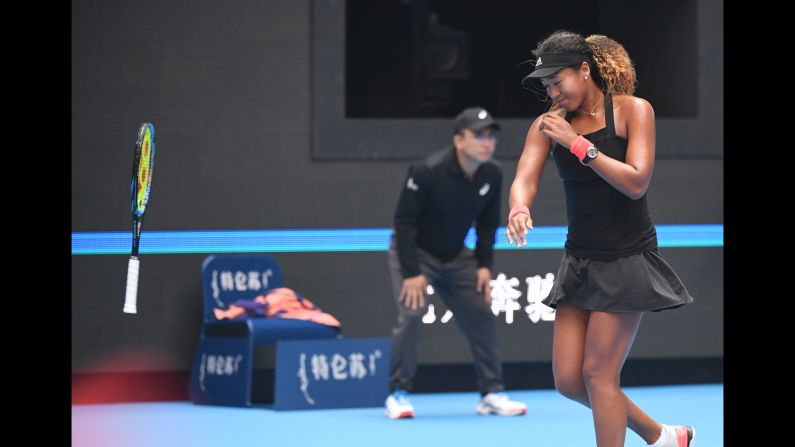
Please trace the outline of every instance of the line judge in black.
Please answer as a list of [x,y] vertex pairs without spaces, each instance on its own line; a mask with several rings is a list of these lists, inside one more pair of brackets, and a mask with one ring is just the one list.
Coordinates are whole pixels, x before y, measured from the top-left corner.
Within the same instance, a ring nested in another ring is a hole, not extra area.
[[[479,390],[482,396],[476,408],[479,414],[518,415],[527,413],[525,404],[510,400],[504,392],[504,383],[499,355],[497,320],[491,310],[490,281],[492,277],[493,246],[500,219],[502,176],[500,168],[492,159],[497,141],[496,135],[500,127],[489,112],[479,106],[463,110],[454,120],[452,146],[432,154],[426,160],[411,165],[403,185],[394,219],[394,229],[389,255],[389,263],[398,316],[392,335],[390,374],[390,394],[385,403],[387,416],[393,419],[414,417],[414,409],[408,399],[418,363],[422,317],[427,311],[426,289],[429,283],[454,315],[454,319],[468,340],[473,356]],[[464,245],[464,239],[474,222],[477,239],[474,251]]]

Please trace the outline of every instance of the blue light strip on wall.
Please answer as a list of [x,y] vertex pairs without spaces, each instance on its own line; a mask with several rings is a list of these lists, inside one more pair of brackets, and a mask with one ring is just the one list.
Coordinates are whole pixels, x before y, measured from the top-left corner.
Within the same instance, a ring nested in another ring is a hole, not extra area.
[[[181,231],[143,231],[138,251],[142,254],[277,252],[333,252],[356,251],[387,251],[390,242],[391,228],[358,228],[354,229],[247,230]],[[701,224],[697,225],[657,225],[659,247],[723,247],[723,225]],[[72,255],[84,255],[130,254],[131,249],[131,232],[73,232],[72,237]],[[522,249],[563,249],[568,227],[563,226],[545,227],[537,227],[527,235],[528,246]],[[495,250],[517,249],[508,243],[505,237],[505,226],[497,229]],[[475,235],[471,228],[464,242],[470,248],[474,247]]]

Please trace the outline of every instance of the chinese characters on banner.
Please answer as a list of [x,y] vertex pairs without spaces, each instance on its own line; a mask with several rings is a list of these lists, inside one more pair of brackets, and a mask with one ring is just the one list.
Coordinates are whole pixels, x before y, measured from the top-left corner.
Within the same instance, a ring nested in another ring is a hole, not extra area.
[[300,389],[309,405],[315,405],[314,399],[309,395],[308,390],[310,379],[316,381],[329,381],[360,380],[376,374],[376,361],[383,356],[381,350],[377,349],[367,354],[368,362],[365,366],[365,355],[360,352],[350,353],[346,356],[334,352],[330,359],[326,354],[312,354],[309,361],[311,375],[307,373],[307,354],[302,352],[300,356],[300,365],[297,374],[301,382]]
[[[515,277],[509,278],[503,273],[498,273],[497,278],[490,281],[492,302],[491,307],[493,314],[498,317],[503,312],[506,324],[513,324],[515,319],[521,317],[522,313],[515,317],[513,313],[524,311],[530,323],[537,323],[541,321],[555,321],[555,310],[545,305],[541,301],[549,295],[556,275],[548,272],[543,278],[539,275],[525,277],[526,292],[525,297],[526,305],[520,300],[522,292],[519,279]],[[424,324],[432,324],[438,321],[443,324],[447,323],[455,316],[449,309],[437,320],[436,310],[433,304],[429,304],[427,312],[423,315],[422,320]],[[435,292],[430,284],[427,290],[427,295],[431,295]]]

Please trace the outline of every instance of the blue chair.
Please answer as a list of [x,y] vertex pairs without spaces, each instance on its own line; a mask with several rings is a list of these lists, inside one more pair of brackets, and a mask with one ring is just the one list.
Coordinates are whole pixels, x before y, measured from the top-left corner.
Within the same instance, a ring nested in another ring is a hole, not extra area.
[[203,318],[189,383],[189,395],[192,402],[199,404],[239,406],[251,406],[254,346],[271,345],[281,340],[320,339],[341,338],[339,329],[303,320],[257,317],[232,320],[217,320],[212,311],[217,308],[224,309],[237,300],[250,300],[270,289],[283,286],[281,266],[273,257],[261,254],[253,255],[212,255],[206,258],[202,265],[203,297]]

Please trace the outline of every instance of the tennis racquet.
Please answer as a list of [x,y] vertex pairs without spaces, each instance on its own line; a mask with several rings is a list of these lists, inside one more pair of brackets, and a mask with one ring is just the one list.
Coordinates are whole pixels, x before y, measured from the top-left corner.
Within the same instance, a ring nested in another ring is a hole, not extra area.
[[124,313],[137,314],[137,294],[139,271],[139,261],[138,257],[142,223],[146,206],[149,199],[155,152],[155,132],[153,124],[146,122],[141,125],[136,143],[132,173],[131,192],[133,232],[132,250],[128,265],[125,301],[123,309]]

